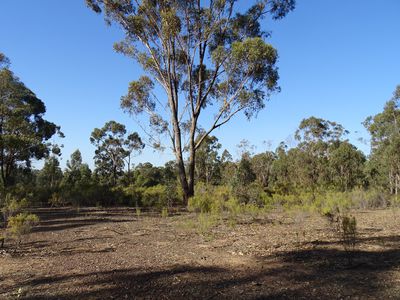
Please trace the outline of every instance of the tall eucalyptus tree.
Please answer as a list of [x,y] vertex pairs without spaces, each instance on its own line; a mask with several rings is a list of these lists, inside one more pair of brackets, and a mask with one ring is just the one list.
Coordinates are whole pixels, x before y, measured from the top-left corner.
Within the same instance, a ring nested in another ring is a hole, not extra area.
[[[295,7],[295,0],[256,0],[246,12],[242,13],[243,8],[234,0],[96,0],[86,0],[87,5],[98,13],[103,12],[107,22],[119,24],[125,34],[125,39],[114,46],[116,51],[135,59],[147,74],[130,83],[128,93],[120,100],[123,109],[135,116],[147,114],[149,124],[144,126],[155,147],[159,147],[163,134],[169,137],[176,159],[185,202],[194,192],[196,152],[208,135],[231,120],[237,113],[243,112],[249,119],[263,108],[273,92],[278,92],[277,50],[265,41],[269,35],[261,30],[260,20],[267,15],[275,20],[282,18]],[[155,92],[160,87],[164,92],[163,96]],[[185,158],[189,159],[185,168]]]

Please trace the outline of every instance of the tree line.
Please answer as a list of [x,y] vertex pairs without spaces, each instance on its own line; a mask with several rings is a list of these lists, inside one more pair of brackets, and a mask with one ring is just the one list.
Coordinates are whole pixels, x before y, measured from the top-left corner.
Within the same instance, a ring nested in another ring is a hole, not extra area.
[[[116,205],[163,207],[185,204],[179,179],[179,167],[176,161],[167,162],[164,166],[153,166],[150,162],[133,165],[135,159],[146,146],[137,132],[128,132],[125,126],[115,121],[109,121],[101,128],[95,128],[88,140],[95,146],[93,171],[83,160],[79,149],[70,155],[64,170],[60,167],[60,146],[47,142],[56,134],[63,136],[59,126],[44,119],[45,105],[8,69],[9,63],[3,55],[0,73],[0,94],[3,100],[0,107],[0,158],[2,205],[6,205],[6,194],[10,193],[33,204],[54,206],[69,205],[79,206]],[[198,149],[194,167],[194,179],[199,190],[209,187],[223,187],[240,203],[252,203],[262,207],[267,199],[292,196],[301,200],[306,193],[308,201],[314,201],[327,191],[343,193],[359,190],[373,190],[382,196],[371,205],[388,204],[392,196],[397,199],[400,181],[400,137],[398,125],[400,121],[400,87],[399,85],[381,113],[367,118],[364,123],[371,136],[371,152],[368,157],[347,139],[348,132],[341,124],[315,117],[303,119],[294,133],[296,146],[290,147],[282,141],[275,150],[256,153],[248,142],[244,140],[238,147],[241,157],[235,161],[228,150],[224,150],[217,137],[207,136]],[[32,159],[45,159],[42,169],[38,170],[31,167]],[[189,162],[185,161],[185,168],[189,168]]]

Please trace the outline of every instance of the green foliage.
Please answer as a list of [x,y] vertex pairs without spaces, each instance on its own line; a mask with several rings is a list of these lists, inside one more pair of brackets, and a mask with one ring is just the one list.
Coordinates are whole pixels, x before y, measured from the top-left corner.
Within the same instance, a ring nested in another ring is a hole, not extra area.
[[58,193],[53,193],[50,199],[48,199],[48,202],[51,207],[61,207],[65,205],[65,203],[63,197]]
[[126,198],[130,200],[128,200],[128,205],[131,206],[138,207],[142,205],[142,195],[145,188],[137,187],[133,186],[135,185],[131,185],[127,187],[125,187],[123,188],[123,192]]
[[144,206],[151,207],[164,207],[168,205],[167,191],[167,187],[163,185],[158,185],[150,187],[144,189],[142,195],[142,203]]
[[145,162],[147,163],[141,163],[136,166],[134,170],[134,174],[135,186],[140,187],[149,187],[154,186],[160,184],[164,184],[163,172],[162,168],[153,166],[151,163]]
[[195,196],[194,196],[189,199],[188,206],[189,211],[202,212],[210,212],[214,200],[212,196],[209,191],[209,187],[203,184],[198,184],[196,187],[195,192]]
[[40,171],[37,177],[38,185],[45,186],[50,190],[54,190],[55,191],[59,186],[61,182],[63,177],[63,173],[60,167],[60,164],[58,159],[57,156],[50,156],[50,157],[46,159],[43,167]]
[[11,217],[9,217],[7,227],[10,232],[14,238],[16,238],[18,242],[18,245],[21,241],[21,237],[26,234],[30,233],[32,227],[38,224],[39,220],[38,216],[33,214],[23,213],[19,213],[18,215]]
[[232,192],[234,196],[240,203],[245,204],[252,204],[260,206],[264,205],[264,200],[267,196],[261,183],[256,181],[256,176],[252,162],[249,157],[249,153],[245,152],[237,166],[235,174],[232,181]]
[[164,207],[169,207],[175,204],[179,204],[182,198],[180,194],[179,195],[180,190],[177,185],[175,169],[174,164],[168,163],[163,167],[156,167],[149,163],[144,163],[136,166],[132,172],[131,180],[129,185],[121,188],[124,195],[124,201],[130,206],[145,206],[149,207],[153,206],[159,208]]
[[259,218],[258,217],[262,212],[262,211],[259,206],[254,204],[255,203],[249,203],[245,205],[244,204],[242,211],[243,209],[243,212],[251,216],[251,218],[255,219]]
[[355,208],[365,209],[369,209],[384,208],[391,204],[391,195],[385,191],[374,189],[376,188],[371,188],[366,190],[364,189],[356,189],[350,192],[351,197]]
[[226,204],[231,197],[231,192],[227,187],[221,186],[212,186],[199,183],[196,188],[195,196],[189,199],[188,207],[190,211],[193,211],[205,213],[220,213],[226,208]]
[[235,198],[231,197],[224,203],[224,209],[226,209],[229,213],[229,217],[234,219],[242,212],[243,208],[243,207]]
[[25,208],[28,206],[28,202],[25,198],[20,200],[19,200],[14,196],[12,194],[8,193],[5,198],[5,204],[2,210],[4,212],[6,212],[11,215],[16,213]]
[[304,143],[319,142],[317,141],[331,142],[341,140],[343,136],[349,133],[342,125],[335,122],[330,121],[319,118],[313,117],[302,120],[297,131],[296,130],[295,136],[296,140]]
[[385,105],[383,112],[377,114],[369,117],[365,120],[364,124],[371,135],[371,155],[367,170],[371,183],[377,188],[382,187],[391,194],[398,195],[400,187],[400,154],[399,150],[400,144],[400,133],[399,129],[400,115],[400,107],[399,103],[400,99],[400,86],[397,86],[392,98]]
[[327,191],[319,191],[315,193],[306,192],[295,194],[282,195],[280,194],[273,194],[272,197],[266,197],[264,206],[268,209],[282,207],[287,210],[300,209],[304,209],[313,212],[317,212],[324,216],[331,217],[344,214],[351,209],[372,209],[385,207],[390,204],[395,206],[395,198],[385,194],[378,190],[357,188],[347,192]]
[[[236,165],[233,161],[229,160],[225,160],[227,161],[222,161],[221,166],[221,180],[220,184],[222,185],[231,186],[235,183],[235,178],[236,170],[237,166]],[[230,155],[229,153],[228,151],[228,155]]]
[[212,228],[216,226],[218,222],[218,216],[214,214],[203,212],[201,212],[197,217],[197,224],[196,228],[198,233],[203,236],[209,239],[213,238],[212,237],[212,233],[211,232]]
[[256,179],[256,175],[253,171],[251,163],[248,157],[244,156],[243,156],[239,163],[237,168],[235,177],[237,186],[238,185],[247,185],[251,183]]
[[163,207],[161,213],[162,218],[167,218],[169,216],[169,212],[167,207]]
[[139,218],[141,215],[141,209],[138,207],[136,207],[135,210],[136,216]]
[[262,187],[270,189],[272,188],[273,178],[274,173],[273,166],[274,163],[277,158],[276,153],[268,151],[267,152],[254,155],[251,159],[252,168],[257,180]]
[[60,191],[55,194],[60,197],[57,199],[51,199],[63,205],[71,205],[75,206],[88,205],[94,205],[97,203],[101,203],[105,205],[109,204],[110,199],[118,200],[119,190],[114,191],[106,186],[102,184],[86,163],[83,163],[81,153],[78,149],[71,154],[70,160],[67,161],[67,167],[60,185]]
[[[227,225],[234,227],[240,218],[245,218],[249,216],[253,219],[257,219],[261,215],[269,210],[271,206],[269,205],[270,199],[265,198],[260,201],[245,203],[241,202],[234,196],[229,188],[225,186],[218,186],[206,185],[202,183],[198,183],[196,186],[196,192],[194,197],[190,198],[188,207],[190,211],[198,212],[198,219],[195,226],[200,234],[209,236],[210,229],[216,225],[218,220],[221,222],[227,221]],[[264,203],[261,205],[258,203]]]
[[328,151],[330,152],[328,164],[328,167],[330,171],[330,179],[331,186],[340,191],[349,191],[357,187],[360,187],[364,185],[365,178],[364,171],[364,167],[366,160],[365,155],[353,145],[346,141],[345,142],[337,143],[329,147]]
[[296,194],[273,194],[272,198],[272,202],[269,198],[267,201],[276,207],[282,207],[286,209],[290,209],[294,207],[298,207],[305,206],[312,201],[312,197],[313,197],[311,193],[303,192],[304,193]]
[[264,206],[266,198],[268,198],[267,194],[265,193],[263,188],[260,184],[256,182],[253,182],[248,185],[244,185],[240,184],[234,186],[233,189],[233,194],[238,201],[243,204],[250,204],[255,205],[260,207]]
[[227,218],[229,226],[234,226],[240,216],[247,215],[254,219],[255,219],[270,209],[270,206],[266,204],[270,200],[266,197],[256,202],[251,202],[247,203],[241,202],[237,199],[228,187],[224,186],[211,186],[200,183],[196,185],[196,192],[194,197],[190,198],[188,207],[190,211],[199,212],[202,217],[207,218],[203,215],[215,217],[213,218],[222,219]]
[[4,202],[1,206],[1,211],[3,215],[3,222],[7,223],[8,219],[12,216],[20,212],[24,209],[29,205],[28,201],[24,198],[23,199],[19,199],[13,195],[9,193],[5,196]]
[[130,168],[130,163],[131,154],[135,151],[140,152],[144,147],[144,145],[136,132],[128,135],[125,126],[115,121],[109,121],[101,128],[95,128],[92,133],[90,139],[91,143],[96,147],[95,156],[94,156],[96,168],[96,172],[104,184],[115,186],[118,178],[122,175],[126,163],[125,159],[127,159],[128,169]]
[[19,166],[29,168],[32,159],[41,159],[49,155],[53,149],[57,148],[56,152],[59,153],[59,149],[48,142],[57,132],[61,138],[63,135],[60,131],[60,127],[44,119],[44,115],[46,111],[45,104],[8,69],[8,64],[3,66],[6,59],[2,55],[3,64],[0,65],[0,117],[1,121],[0,138],[0,144],[2,151],[0,158],[0,166],[2,171],[0,175],[0,182],[5,189],[15,184],[16,177],[15,173]]
[[349,191],[355,188],[366,186],[366,177],[364,173],[366,158],[364,154],[346,140],[343,139],[348,132],[341,124],[313,117],[311,117],[301,122],[295,134],[298,145],[289,149],[288,146],[282,143],[275,152],[276,158],[273,162],[270,170],[272,174],[269,178],[271,178],[270,190],[280,194],[296,194],[306,192],[317,194],[322,190]]
[[333,214],[337,212],[344,212],[349,210],[353,205],[352,197],[350,193],[342,192],[328,192],[322,195],[318,195],[313,205],[320,212],[324,215],[329,214]]
[[221,147],[221,145],[216,137],[212,136],[208,136],[203,142],[197,151],[196,158],[195,166],[196,178],[197,182],[202,182],[206,184],[218,184],[220,180],[221,174],[221,159],[219,156],[218,151]]
[[0,51],[0,68],[4,68],[9,66],[10,62],[8,58],[2,53]]
[[33,182],[29,184],[24,185],[26,191],[28,191],[27,187],[33,187],[34,191],[33,192],[35,196],[30,198],[33,198],[32,204],[47,204],[53,205],[60,206],[62,201],[61,201],[57,205],[55,200],[54,195],[58,195],[61,200],[61,193],[63,179],[64,175],[60,167],[58,157],[53,155],[48,158],[45,161],[43,168],[36,173],[34,177],[35,178]]

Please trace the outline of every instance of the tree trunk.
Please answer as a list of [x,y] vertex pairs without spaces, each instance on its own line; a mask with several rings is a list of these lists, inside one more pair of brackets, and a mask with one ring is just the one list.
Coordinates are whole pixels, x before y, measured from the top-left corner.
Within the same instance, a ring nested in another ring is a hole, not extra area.
[[188,182],[187,180],[185,167],[182,155],[180,155],[177,153],[176,152],[176,156],[178,171],[179,178],[183,194],[183,204],[186,205],[188,204],[188,200],[190,197]]
[[197,115],[193,117],[190,132],[190,138],[189,155],[188,176],[189,176],[188,183],[188,196],[189,198],[193,196],[194,196],[195,171],[195,156],[196,152],[195,139],[195,135],[197,124],[197,120],[198,116]]
[[195,127],[192,127],[190,134],[190,140],[189,159],[187,169],[186,169],[182,154],[180,140],[180,132],[178,128],[175,132],[175,140],[177,143],[175,147],[175,152],[178,168],[179,178],[181,186],[183,193],[183,204],[187,206],[189,198],[194,195],[195,169],[195,140],[194,142],[195,134]]
[[188,200],[191,195],[187,179],[185,165],[182,152],[181,135],[180,129],[178,123],[178,118],[175,110],[173,116],[172,120],[174,128],[174,153],[175,153],[178,170],[179,178],[183,194],[183,204],[186,205],[188,204]]
[[194,196],[194,191],[195,165],[195,154],[194,143],[193,141],[193,145],[190,146],[190,153],[188,169],[188,173],[189,177],[188,182],[188,196],[190,197]]
[[176,153],[176,157],[177,161],[179,177],[180,182],[183,193],[183,203],[186,207],[188,204],[188,199],[194,195],[194,180],[195,158],[195,151],[190,150],[190,156],[188,166],[188,171],[186,171],[186,170],[183,158],[181,154],[180,153]]

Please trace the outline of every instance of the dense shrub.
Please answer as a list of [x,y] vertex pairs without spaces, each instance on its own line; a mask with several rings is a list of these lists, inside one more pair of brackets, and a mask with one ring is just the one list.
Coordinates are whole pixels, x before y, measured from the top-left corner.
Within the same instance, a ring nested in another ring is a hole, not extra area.
[[127,199],[127,204],[130,206],[138,207],[142,206],[142,195],[145,189],[146,188],[140,187],[136,187],[133,185],[131,185],[124,188],[123,187],[123,192],[128,200]]
[[353,202],[356,204],[357,208],[367,209],[368,208],[382,208],[387,207],[390,203],[390,196],[387,195],[381,191],[375,189],[371,189],[366,191],[361,189],[359,190],[355,190],[352,192],[353,198]]
[[144,188],[142,195],[142,202],[143,206],[150,207],[157,207],[159,208],[167,206],[168,199],[167,194],[167,189],[165,185],[157,184],[159,185],[151,186],[153,187]]
[[298,206],[302,205],[305,201],[304,199],[305,199],[302,195],[288,194],[290,195],[282,194],[273,194],[272,198],[273,200],[272,201],[275,206],[281,206],[287,208],[293,207],[294,206]]
[[246,204],[253,204],[259,206],[263,206],[264,202],[264,200],[267,196],[267,195],[264,191],[263,187],[258,183],[257,182],[253,182],[247,185],[237,185],[233,187],[233,194],[236,199],[241,203]]
[[24,198],[20,200],[16,197],[9,193],[5,196],[4,202],[2,204],[2,210],[1,208],[2,216],[2,221],[5,225],[6,224],[9,218],[14,215],[18,213],[28,206],[29,202]]
[[60,193],[54,192],[56,193],[53,193],[48,201],[51,207],[60,207],[65,205],[64,199]]
[[341,212],[348,211],[353,205],[351,194],[346,192],[328,192],[325,194],[321,194],[317,196],[315,201],[312,207],[324,215],[333,214],[337,212]]
[[19,213],[19,214],[15,216],[9,217],[7,226],[9,231],[13,237],[17,240],[18,244],[20,244],[22,236],[29,233],[31,231],[32,227],[36,225],[39,221],[39,219],[37,215],[25,213]]
[[230,189],[224,186],[213,186],[200,183],[195,187],[195,196],[189,199],[189,205],[188,203],[189,210],[193,211],[206,213],[209,212],[221,212],[226,209],[227,202],[232,198],[231,194]]

